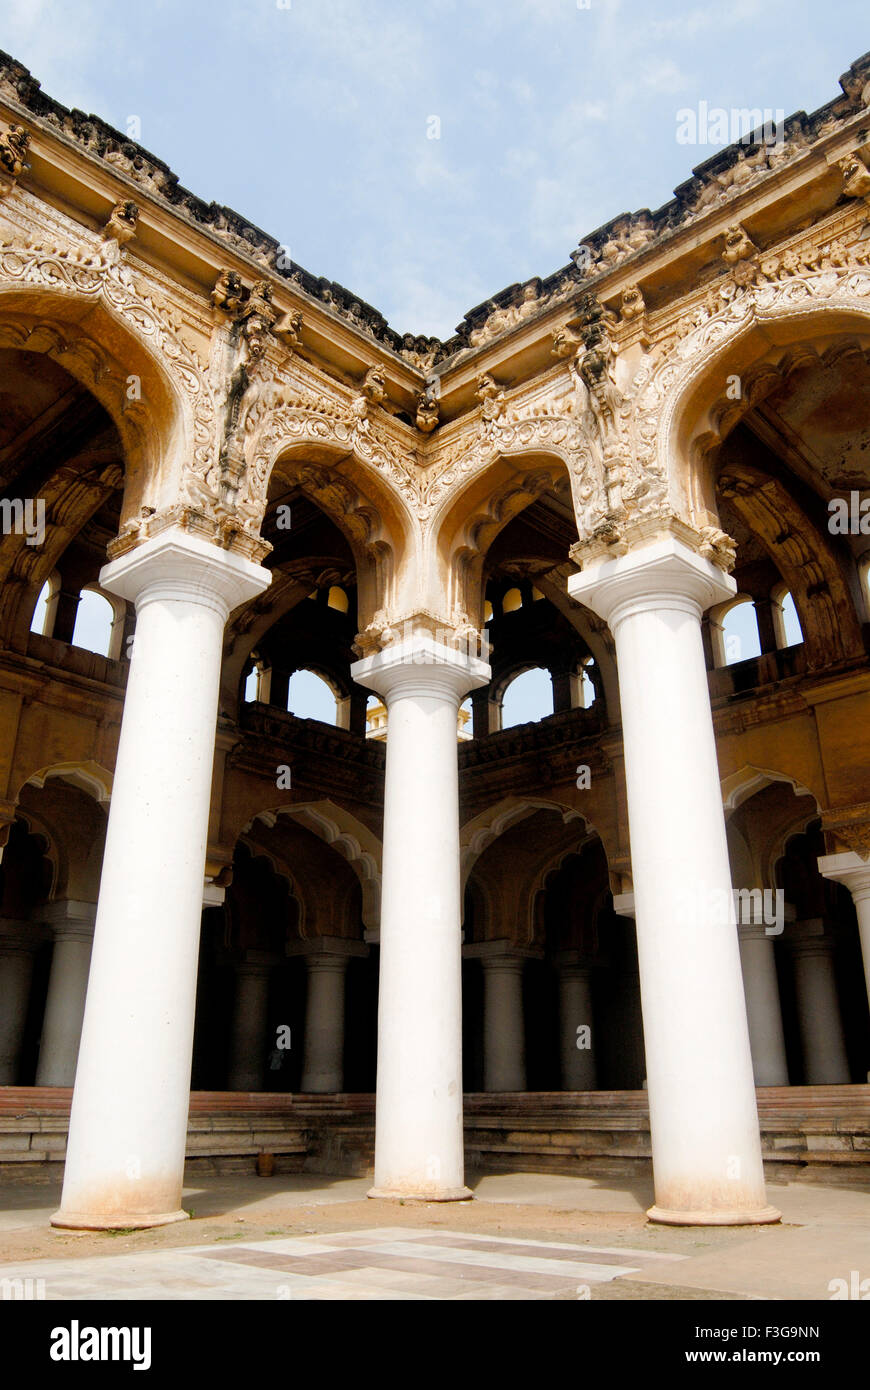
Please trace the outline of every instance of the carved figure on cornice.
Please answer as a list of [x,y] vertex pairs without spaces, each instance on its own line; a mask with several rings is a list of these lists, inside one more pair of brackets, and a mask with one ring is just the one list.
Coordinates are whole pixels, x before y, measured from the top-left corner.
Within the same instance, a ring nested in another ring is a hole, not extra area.
[[416,424],[418,429],[427,434],[432,433],[439,423],[439,408],[440,380],[437,375],[428,379],[424,391],[418,396],[416,411]]
[[694,212],[697,213],[717,203],[725,202],[736,193],[768,172],[770,152],[769,147],[762,145],[752,154],[744,151],[740,152],[735,162],[728,168],[710,176],[695,198]]
[[710,560],[728,573],[732,572],[736,563],[737,548],[736,543],[727,533],[713,526],[704,526],[699,533],[698,553],[703,557]]
[[843,176],[843,191],[846,196],[852,198],[862,198],[870,201],[870,172],[856,153],[840,160],[839,167]]
[[272,331],[289,349],[294,349],[301,345],[301,333],[303,318],[301,310],[285,312],[273,325]]
[[645,303],[643,295],[639,287],[634,286],[626,288],[623,292],[620,305],[622,319],[626,321],[632,320],[642,316],[645,311]]
[[27,149],[30,138],[29,132],[24,127],[12,122],[4,133],[0,134],[0,166],[13,179],[17,179],[27,166],[26,161]]
[[481,412],[483,427],[486,433],[492,432],[503,418],[506,410],[506,400],[504,391],[489,373],[483,373],[478,377],[475,395],[481,404]]
[[724,235],[724,246],[722,252],[722,258],[728,263],[733,265],[754,255],[757,249],[743,227],[738,223],[729,227]]
[[241,311],[242,333],[248,345],[249,354],[252,359],[259,359],[265,354],[269,333],[278,315],[272,303],[273,290],[269,280],[258,280],[253,284],[247,301]]
[[655,237],[655,232],[645,217],[629,218],[616,222],[610,230],[608,239],[600,249],[600,262],[609,267],[615,266],[637,251],[650,243]]
[[245,290],[241,277],[237,272],[227,269],[222,269],[219,274],[210,296],[211,301],[215,308],[232,317],[236,317],[240,313],[244,303]]
[[371,408],[382,403],[386,398],[387,393],[384,372],[378,365],[367,370],[362,384],[361,393],[354,398],[351,405],[351,412],[355,427],[360,433],[368,433],[370,429],[369,417]]
[[427,372],[433,367],[439,350],[442,345],[440,340],[436,338],[427,338],[421,335],[416,336],[410,333],[403,336],[400,352],[405,359],[422,371]]
[[138,206],[132,200],[125,200],[114,205],[111,214],[102,231],[102,235],[105,240],[115,240],[120,247],[135,237],[138,228],[139,212]]
[[482,326],[470,333],[469,340],[471,346],[476,347],[488,342],[537,312],[548,301],[539,297],[539,283],[532,281],[523,288],[521,300],[518,304],[499,307],[492,302],[492,311]]

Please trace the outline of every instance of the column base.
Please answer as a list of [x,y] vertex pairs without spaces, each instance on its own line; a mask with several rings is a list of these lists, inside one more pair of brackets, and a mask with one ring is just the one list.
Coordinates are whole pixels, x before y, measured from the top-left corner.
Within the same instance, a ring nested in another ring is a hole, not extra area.
[[146,1229],[191,1219],[189,1213],[180,1209],[172,1212],[151,1215],[133,1214],[127,1216],[56,1211],[50,1218],[50,1225],[54,1228],[80,1230],[121,1230]]
[[465,1201],[474,1198],[471,1190],[464,1186],[451,1189],[434,1189],[429,1192],[419,1189],[403,1190],[399,1189],[371,1187],[366,1194],[368,1198],[398,1201],[419,1202],[438,1202]]
[[781,1212],[771,1205],[747,1211],[688,1211],[672,1210],[654,1205],[646,1212],[649,1220],[660,1224],[677,1225],[687,1225],[732,1226],[774,1223],[781,1220]]

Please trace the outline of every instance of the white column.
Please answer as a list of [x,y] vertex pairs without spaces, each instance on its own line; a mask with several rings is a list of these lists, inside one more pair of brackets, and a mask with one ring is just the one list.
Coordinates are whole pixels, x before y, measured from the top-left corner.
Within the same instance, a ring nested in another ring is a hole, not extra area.
[[795,989],[805,1080],[808,1085],[849,1084],[850,1075],[832,955],[832,942],[824,935],[821,919],[811,919],[795,925],[796,938],[791,943],[793,959]]
[[101,586],[136,603],[137,619],[105,847],[89,984],[73,1101],[61,1208],[52,1219],[53,1225],[89,1228],[147,1227],[185,1218],[180,1206],[187,1125],[200,922],[224,625],[231,609],[263,591],[271,580],[267,570],[172,527],[103,568]]
[[615,559],[594,564],[569,581],[569,593],[609,622],[615,640],[621,705],[656,1198],[649,1217],[671,1224],[745,1224],[777,1220],[780,1214],[766,1203],[754,1084],[714,736],[701,634],[701,612],[736,592],[733,579],[671,535]]
[[245,959],[235,964],[236,986],[233,1014],[228,1075],[228,1088],[235,1091],[262,1091],[266,1049],[266,1034],[270,971],[274,961],[267,953],[245,952]]
[[59,900],[46,904],[41,910],[41,918],[52,930],[54,941],[35,1082],[37,1086],[72,1086],[75,1078],[87,989],[96,911],[96,904]]
[[350,670],[353,680],[380,693],[388,708],[380,958],[375,1180],[371,1195],[401,1199],[452,1200],[471,1196],[464,1183],[461,1037],[461,910],[458,802],[457,718],[460,701],[470,689],[489,683],[489,666],[421,634],[356,663]]
[[525,1031],[523,1007],[523,972],[528,953],[517,950],[506,940],[492,940],[462,947],[465,957],[480,957],[484,979],[484,1091],[489,1092],[520,1092],[526,1089]]
[[15,1085],[18,1079],[18,1069],[30,996],[34,954],[41,941],[41,934],[30,923],[13,919],[0,919],[0,1085]]
[[862,859],[853,851],[818,857],[818,867],[823,876],[839,882],[847,887],[851,893],[856,912],[862,953],[865,983],[870,997],[870,861]]
[[559,1022],[562,1089],[566,1091],[587,1091],[597,1089],[596,1040],[593,1026],[591,972],[577,952],[565,952],[556,957],[559,981]]
[[755,1086],[787,1086],[789,1082],[783,1026],[773,940],[763,925],[740,924],[738,928],[740,953]]

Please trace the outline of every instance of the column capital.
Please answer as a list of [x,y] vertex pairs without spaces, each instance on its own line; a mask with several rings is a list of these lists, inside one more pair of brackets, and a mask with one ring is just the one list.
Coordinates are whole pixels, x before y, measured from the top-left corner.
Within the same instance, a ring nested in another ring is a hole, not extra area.
[[54,940],[69,940],[92,941],[97,909],[97,903],[81,902],[69,899],[50,901],[39,909],[39,920],[51,929]]
[[135,603],[138,613],[146,603],[156,599],[194,603],[216,610],[225,621],[232,609],[263,592],[272,581],[270,571],[233,552],[224,550],[173,526],[103,567],[98,582],[107,590]]
[[542,959],[544,954],[543,950],[518,946],[507,938],[464,944],[461,950],[464,958],[479,958],[485,968],[522,970],[527,959]]
[[613,911],[616,916],[635,920],[635,895],[633,891],[613,895]]
[[305,956],[308,968],[343,968],[351,957],[364,957],[369,955],[369,946],[363,942],[330,936],[320,936],[285,943],[285,952],[287,956]]
[[0,955],[16,952],[34,952],[50,937],[41,923],[20,919],[0,918]]
[[595,563],[569,578],[567,585],[569,595],[589,608],[613,627],[631,614],[664,608],[692,612],[699,618],[706,609],[736,595],[736,582],[719,567],[670,535],[630,551],[620,557]]
[[351,678],[358,684],[374,690],[387,701],[396,696],[439,696],[458,705],[470,690],[487,685],[491,679],[491,669],[486,662],[438,641],[429,634],[419,633],[413,637],[390,645],[380,652],[364,658],[350,666]]
[[594,969],[604,963],[600,958],[591,956],[578,950],[566,950],[555,953],[552,961],[560,973],[565,972],[576,971],[580,974],[587,975]]
[[870,860],[863,859],[856,853],[851,851],[818,857],[817,861],[819,870],[824,877],[839,882],[848,888],[855,902],[870,898]]
[[278,955],[270,952],[255,950],[245,950],[241,957],[232,962],[234,971],[239,975],[249,975],[254,976],[265,975],[281,960]]

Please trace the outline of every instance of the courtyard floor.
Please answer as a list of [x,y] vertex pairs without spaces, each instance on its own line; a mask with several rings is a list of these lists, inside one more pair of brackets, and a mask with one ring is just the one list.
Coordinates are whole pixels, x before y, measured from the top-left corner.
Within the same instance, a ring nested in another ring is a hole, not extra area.
[[153,1230],[127,1233],[78,1233],[53,1230],[47,1223],[59,1200],[59,1184],[6,1180],[0,1184],[0,1279],[42,1279],[38,1296],[50,1299],[248,1299],[562,1300],[831,1299],[830,1282],[870,1279],[870,1185],[839,1181],[768,1183],[769,1200],[783,1212],[781,1225],[743,1228],[680,1228],[651,1225],[644,1216],[653,1194],[646,1180],[522,1174],[470,1175],[474,1201],[446,1204],[397,1203],[366,1199],[367,1179],[310,1175],[203,1177],[186,1184],[184,1201],[192,1220]]

